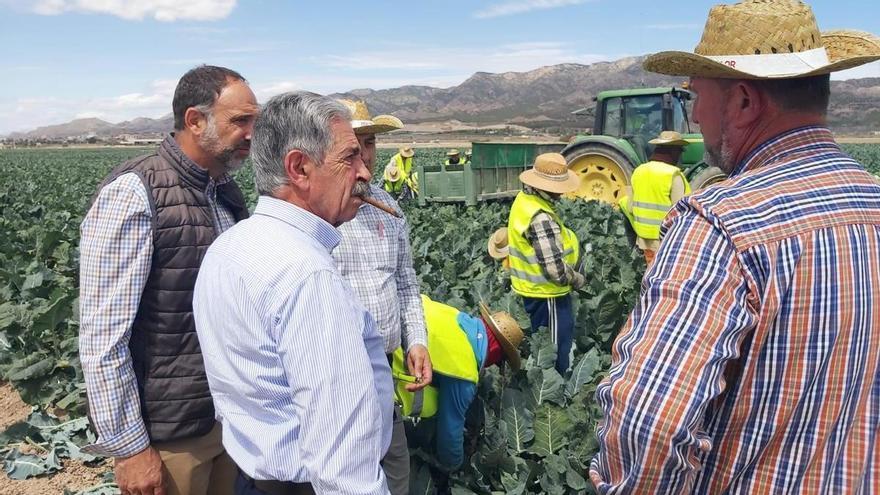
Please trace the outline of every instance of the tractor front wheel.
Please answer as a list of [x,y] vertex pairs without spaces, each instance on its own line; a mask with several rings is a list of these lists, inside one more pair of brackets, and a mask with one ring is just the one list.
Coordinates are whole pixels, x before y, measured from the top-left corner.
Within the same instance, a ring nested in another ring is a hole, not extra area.
[[625,195],[625,189],[630,183],[633,166],[623,154],[607,146],[596,144],[585,144],[564,152],[569,168],[581,177],[580,187],[566,196],[588,200],[598,200],[616,205],[619,198]]
[[728,175],[719,168],[714,166],[708,166],[694,176],[690,183],[692,191],[697,191],[706,187],[722,181],[728,178]]

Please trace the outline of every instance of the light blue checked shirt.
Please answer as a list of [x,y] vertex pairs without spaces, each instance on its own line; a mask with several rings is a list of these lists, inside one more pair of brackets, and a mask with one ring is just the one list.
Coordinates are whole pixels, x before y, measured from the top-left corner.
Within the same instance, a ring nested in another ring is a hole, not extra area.
[[340,233],[324,220],[289,203],[263,195],[250,219],[244,220],[219,237],[209,249],[199,272],[193,301],[196,324],[211,391],[223,429],[223,446],[242,470],[253,478],[312,483],[316,493],[383,494],[388,492],[380,461],[390,444],[392,417],[392,380],[382,341],[370,316],[336,268],[330,252],[340,241]]
[[[354,219],[338,227],[343,239],[333,253],[339,271],[350,284],[361,301],[373,317],[383,339],[385,352],[389,354],[402,345],[407,352],[413,345],[419,344],[427,348],[427,336],[419,284],[414,268],[409,238],[409,231],[405,218],[397,218],[371,205],[363,204]],[[371,184],[371,196],[393,207],[402,215],[402,211],[392,197],[384,190]]]
[[[79,350],[89,401],[89,414],[97,435],[97,442],[83,449],[90,453],[116,457],[128,457],[145,449],[150,443],[141,414],[137,383],[128,346],[132,326],[151,267],[153,251],[152,215],[146,187],[135,173],[126,173],[103,187],[81,224],[80,261],[80,327]],[[235,224],[232,212],[216,201],[216,186],[231,179],[227,175],[216,181],[210,180],[205,191],[221,232]]]

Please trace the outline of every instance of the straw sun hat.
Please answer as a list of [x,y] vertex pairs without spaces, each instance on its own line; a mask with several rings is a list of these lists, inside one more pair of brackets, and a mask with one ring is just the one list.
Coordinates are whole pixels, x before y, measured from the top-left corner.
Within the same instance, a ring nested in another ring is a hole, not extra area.
[[681,134],[675,131],[662,131],[658,137],[649,141],[649,144],[661,146],[686,146],[690,143],[683,138]]
[[747,0],[731,5],[717,5],[711,9],[700,41],[693,53],[678,51],[666,51],[649,56],[643,64],[647,71],[669,75],[714,78],[753,79],[779,79],[805,77],[826,74],[855,67],[880,59],[880,44],[874,35],[856,31],[837,31],[821,34],[811,8],[799,0]]
[[384,133],[403,128],[404,126],[400,119],[390,115],[379,115],[375,117],[371,117],[365,102],[346,99],[337,100],[347,107],[352,115],[351,123],[354,130],[355,134],[377,134]]
[[580,179],[577,174],[569,170],[564,157],[558,153],[546,153],[536,156],[534,167],[521,173],[519,177],[520,181],[536,189],[552,193],[562,194],[574,191],[580,186]]
[[406,158],[410,158],[414,156],[414,149],[411,147],[402,147],[398,149],[401,156],[401,157]]
[[500,260],[507,258],[509,254],[508,235],[508,231],[507,227],[502,227],[493,232],[488,241],[488,250],[489,254],[493,259]]
[[514,371],[519,370],[521,366],[521,358],[518,349],[524,337],[522,329],[513,317],[508,313],[502,311],[491,313],[488,307],[484,302],[479,302],[479,308],[481,316],[486,323],[488,328],[493,334],[499,342],[511,367]]
[[384,179],[390,182],[397,182],[400,176],[400,171],[395,165],[390,167],[386,167],[384,171]]
[[450,149],[446,154],[446,156],[453,157],[451,156],[456,156],[460,155],[460,154],[459,150],[455,149]]

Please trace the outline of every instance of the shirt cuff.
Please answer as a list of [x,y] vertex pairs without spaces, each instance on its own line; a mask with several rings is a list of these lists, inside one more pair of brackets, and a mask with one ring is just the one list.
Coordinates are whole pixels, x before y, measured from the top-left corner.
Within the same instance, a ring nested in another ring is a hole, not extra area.
[[119,457],[123,458],[132,456],[144,450],[150,446],[150,440],[145,427],[142,421],[140,421],[111,438],[99,438],[96,442],[83,447],[81,451],[94,455],[98,455],[110,457]]
[[420,336],[416,337],[411,337],[407,339],[407,345],[406,349],[407,353],[411,350],[414,345],[421,345],[428,349],[427,340],[424,336]]

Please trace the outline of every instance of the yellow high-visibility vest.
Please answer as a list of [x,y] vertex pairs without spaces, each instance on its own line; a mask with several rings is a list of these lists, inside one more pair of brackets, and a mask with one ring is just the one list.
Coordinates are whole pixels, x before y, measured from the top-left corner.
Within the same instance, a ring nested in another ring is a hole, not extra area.
[[629,204],[624,203],[620,207],[631,206],[631,222],[636,233],[640,238],[655,240],[660,239],[660,227],[672,205],[670,197],[673,179],[680,176],[685,186],[685,194],[690,194],[691,190],[688,182],[678,167],[659,161],[649,161],[636,168],[632,175],[631,182],[633,194]]
[[[422,294],[425,319],[433,373],[477,383],[479,378],[479,370],[476,356],[467,335],[458,325],[459,309],[434,301]],[[395,380],[395,399],[402,407],[404,415],[425,418],[436,414],[438,403],[437,389],[430,385],[415,393],[406,390],[406,384],[415,382],[406,369],[402,347],[394,352],[392,359],[392,374]]]
[[508,236],[511,285],[516,293],[522,296],[536,298],[548,298],[566,295],[572,290],[568,285],[562,286],[546,278],[537,260],[535,250],[525,236],[534,215],[542,211],[550,215],[558,224],[562,233],[563,251],[563,261],[569,265],[575,265],[579,257],[579,244],[576,234],[565,226],[548,201],[538,196],[521,191],[512,203],[508,225]]
[[399,152],[392,157],[397,167],[402,173],[404,177],[408,177],[410,175],[412,167],[412,157],[406,158],[402,157]]

